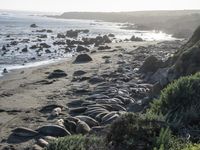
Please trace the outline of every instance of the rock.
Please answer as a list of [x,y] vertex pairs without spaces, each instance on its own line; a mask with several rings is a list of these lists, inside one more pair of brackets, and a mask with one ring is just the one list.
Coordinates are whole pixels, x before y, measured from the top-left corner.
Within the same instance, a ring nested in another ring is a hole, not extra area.
[[80,76],[86,74],[87,72],[80,70],[76,71],[73,73],[73,76]]
[[154,56],[149,56],[145,61],[141,67],[140,70],[140,72],[144,73],[153,72],[153,73],[157,71],[159,67],[160,68],[162,66],[163,62],[160,60],[159,60]]
[[41,34],[43,35],[39,35],[38,38],[47,38],[47,35],[45,34]]
[[87,54],[81,54],[77,56],[74,62],[75,63],[86,63],[92,61],[92,58]]
[[40,43],[40,48],[50,48],[51,46],[45,43]]
[[133,35],[130,40],[133,41],[143,41],[143,39],[138,37],[136,37]]
[[95,84],[100,83],[105,81],[106,80],[102,77],[98,76],[96,76],[92,77],[89,81],[90,84]]
[[35,24],[31,24],[30,27],[32,28],[36,28],[39,27]]
[[105,64],[108,64],[113,62],[109,59],[105,59]]
[[37,131],[41,134],[46,136],[61,137],[69,135],[71,135],[71,133],[62,127],[57,125],[47,125],[43,126],[37,129]]
[[46,29],[42,29],[40,30],[36,30],[36,32],[46,32]]
[[26,47],[22,49],[23,54],[24,53],[28,52],[28,48]]
[[8,73],[8,71],[5,67],[3,70],[4,75],[6,73]]
[[115,35],[110,33],[109,35],[108,33],[108,37],[115,37]]
[[5,45],[2,46],[2,51],[6,51],[7,50]]
[[44,51],[46,52],[44,53],[50,53],[52,52],[48,49]]
[[45,31],[47,31],[47,33],[53,33],[53,31],[49,29]]
[[98,49],[99,50],[111,49],[111,47],[110,47],[106,45],[107,46],[99,46]]
[[77,124],[76,129],[76,133],[79,134],[86,134],[86,133],[90,132],[91,128],[87,125],[88,124],[83,121],[79,121]]
[[96,120],[88,116],[80,115],[79,116],[75,116],[82,121],[86,122],[90,127],[98,126],[99,124]]
[[13,130],[12,131],[14,135],[21,137],[34,137],[38,135],[38,132],[28,128],[22,127],[18,127],[20,128],[17,128]]
[[57,36],[57,38],[65,38],[66,36],[64,34],[58,33]]
[[76,52],[81,52],[86,51],[84,52],[89,52],[89,49],[85,47],[78,45],[76,49]]
[[61,70],[57,69],[59,70],[54,70],[53,72],[49,74],[48,79],[59,78],[65,77],[68,75],[62,70]]
[[80,33],[76,30],[69,30],[68,32],[67,30],[66,36],[72,38],[77,38],[78,37],[78,33]]

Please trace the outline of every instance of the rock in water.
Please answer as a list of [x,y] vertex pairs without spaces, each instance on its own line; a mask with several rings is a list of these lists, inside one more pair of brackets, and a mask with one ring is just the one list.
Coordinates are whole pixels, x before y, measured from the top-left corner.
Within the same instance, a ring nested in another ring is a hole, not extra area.
[[71,135],[71,133],[62,127],[57,125],[47,125],[43,126],[36,130],[41,134],[47,136],[59,137],[68,136],[66,135]]
[[39,27],[35,24],[31,24],[30,27],[32,28],[34,28]]
[[87,54],[81,54],[77,56],[74,62],[75,63],[86,63],[92,61],[92,58]]
[[12,131],[14,135],[21,137],[33,137],[39,134],[38,133],[38,132],[28,128],[22,127],[18,127],[20,128],[17,128],[13,130]]
[[76,133],[81,134],[85,134],[89,132],[90,132],[91,129],[88,125],[88,124],[83,121],[78,121],[76,128]]

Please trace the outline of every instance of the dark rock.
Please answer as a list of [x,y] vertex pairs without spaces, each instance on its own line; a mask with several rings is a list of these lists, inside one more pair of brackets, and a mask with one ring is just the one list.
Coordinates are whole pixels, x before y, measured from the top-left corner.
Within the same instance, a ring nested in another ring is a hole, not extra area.
[[76,71],[73,73],[73,76],[80,76],[86,74],[87,72],[80,70]]
[[65,35],[60,33],[58,33],[57,36],[57,38],[65,38]]
[[43,35],[39,35],[38,38],[47,38],[47,35],[45,34],[41,34]]
[[62,70],[61,70],[57,69],[59,70],[54,70],[53,72],[49,74],[48,79],[59,78],[65,77],[68,75]]
[[3,51],[6,51],[7,50],[5,45],[3,45],[2,48]]
[[98,49],[99,50],[111,49],[111,47],[110,47],[106,45],[107,46],[99,46]]
[[108,37],[115,37],[115,35],[113,34],[108,34]]
[[39,27],[35,24],[31,24],[30,27],[32,28],[36,28]]
[[74,62],[75,63],[86,63],[92,61],[92,58],[87,54],[81,54],[77,56]]
[[50,48],[51,46],[45,43],[40,43],[40,47],[43,48]]
[[7,69],[5,67],[3,70],[3,73],[8,73]]
[[89,81],[90,84],[95,84],[100,83],[105,81],[106,80],[102,77],[98,76],[96,76],[92,77]]
[[40,33],[45,32],[46,32],[46,29],[42,29],[40,30],[36,30],[36,32],[42,32]]
[[132,36],[130,40],[133,41],[143,41],[143,39],[138,37]]
[[163,62],[160,60],[159,60],[154,56],[149,56],[145,61],[142,66],[141,65],[140,71],[144,73],[152,72],[153,73],[157,71],[159,67],[160,68],[162,66]]
[[69,30],[68,32],[67,30],[66,36],[72,38],[77,38],[78,37],[78,33],[80,33],[76,30]]
[[26,47],[22,49],[22,52],[25,52],[23,53],[28,52],[28,48]]
[[53,33],[53,31],[49,29],[48,28],[47,33]]
[[89,52],[89,49],[83,46],[78,45],[76,49],[77,52],[81,52],[86,51],[84,52]]
[[53,42],[53,45],[63,45],[67,44],[63,41],[57,41]]
[[52,52],[48,49],[44,51],[47,53],[51,53]]

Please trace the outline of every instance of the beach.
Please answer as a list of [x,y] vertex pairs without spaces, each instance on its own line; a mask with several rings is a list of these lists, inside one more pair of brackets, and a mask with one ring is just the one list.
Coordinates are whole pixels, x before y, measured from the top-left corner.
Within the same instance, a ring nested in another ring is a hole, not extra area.
[[[137,70],[145,59],[150,54],[142,54],[145,57],[140,60],[134,60],[137,56],[142,55],[136,50],[140,47],[146,48],[154,46],[157,47],[157,51],[149,51],[153,54],[159,55],[162,51],[161,45],[168,46],[168,52],[165,48],[166,53],[175,53],[169,47],[169,43],[165,44],[165,42],[131,42],[127,43],[113,43],[107,45],[112,48],[101,51],[96,49],[97,52],[90,54],[93,61],[87,63],[75,64],[73,62],[76,57],[76,55],[70,59],[62,60],[56,63],[35,67],[14,70],[0,78],[0,105],[1,111],[0,115],[1,147],[8,145],[13,145],[17,149],[23,149],[31,145],[34,145],[35,139],[22,139],[17,140],[10,135],[12,130],[18,127],[25,127],[35,129],[40,126],[55,123],[58,118],[51,120],[47,119],[48,114],[44,114],[39,111],[42,107],[52,104],[67,106],[68,103],[74,100],[82,99],[90,94],[86,92],[76,94],[79,87],[91,91],[97,87],[101,83],[112,83],[115,76],[109,76],[110,73],[114,72],[124,65],[131,67],[133,72],[131,82],[136,82],[133,84],[140,84],[145,83],[133,69]],[[48,79],[48,75],[56,69],[60,69],[67,73],[67,76],[62,78]],[[82,76],[89,77],[85,80],[81,81],[80,80],[74,81],[74,71],[82,70],[86,72],[86,74]],[[108,75],[103,81],[94,84],[89,83],[89,79],[96,75],[101,76],[107,73]],[[60,119],[68,114],[68,110],[65,110],[63,115],[59,116]],[[105,57],[111,59],[110,63],[105,63]],[[172,42],[172,45],[181,46],[176,42]],[[128,85],[125,81],[122,85]],[[120,63],[123,59],[125,62]],[[164,59],[164,54],[161,55]],[[125,73],[119,73],[123,75]]]

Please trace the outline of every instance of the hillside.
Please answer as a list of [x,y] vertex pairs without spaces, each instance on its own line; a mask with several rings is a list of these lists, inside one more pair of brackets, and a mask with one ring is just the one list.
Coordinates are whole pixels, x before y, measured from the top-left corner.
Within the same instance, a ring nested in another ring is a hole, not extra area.
[[189,38],[192,34],[194,30],[198,27],[200,20],[200,10],[184,10],[180,11],[149,11],[127,12],[114,12],[110,13],[96,12],[66,12],[59,16],[53,16],[57,18],[76,19],[89,19],[106,21],[111,22],[133,23],[137,25],[137,29],[144,30],[162,30],[167,33],[172,34],[176,37],[185,38]]

